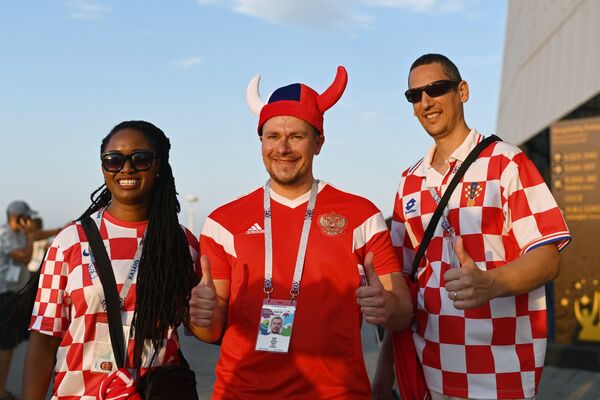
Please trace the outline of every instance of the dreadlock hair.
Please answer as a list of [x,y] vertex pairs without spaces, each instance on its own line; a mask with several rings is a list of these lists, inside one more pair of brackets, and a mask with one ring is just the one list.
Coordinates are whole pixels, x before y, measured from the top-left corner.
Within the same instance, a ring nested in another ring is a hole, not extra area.
[[444,72],[450,80],[457,81],[462,81],[460,73],[456,65],[447,57],[441,54],[432,53],[423,55],[416,59],[411,66],[409,72],[412,72],[412,70],[419,66],[426,65],[434,64],[435,63],[440,64]]
[[[162,130],[147,121],[124,121],[114,127],[102,141],[101,148],[102,153],[115,133],[124,129],[135,129],[142,133],[152,146],[160,166],[158,175],[152,188],[148,216],[148,225],[145,236],[136,285],[136,305],[132,323],[134,342],[134,367],[141,368],[141,357],[145,340],[150,340],[155,353],[158,353],[169,328],[176,328],[179,324],[189,322],[189,301],[192,288],[197,284],[198,280],[190,253],[187,239],[184,231],[179,224],[177,215],[180,210],[174,179],[169,161],[170,142]],[[89,216],[99,209],[108,205],[111,200],[111,194],[104,183],[90,195],[92,203],[79,219]]]

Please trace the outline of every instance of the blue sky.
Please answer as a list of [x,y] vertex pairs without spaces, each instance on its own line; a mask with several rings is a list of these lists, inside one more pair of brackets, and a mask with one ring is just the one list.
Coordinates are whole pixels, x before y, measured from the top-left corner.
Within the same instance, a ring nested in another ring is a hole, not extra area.
[[337,64],[346,66],[350,78],[347,89],[340,102],[325,114],[325,147],[315,162],[315,175],[341,188],[370,198],[388,217],[401,171],[423,156],[432,142],[413,116],[411,107],[404,98],[408,68],[416,57],[428,52],[441,52],[455,61],[472,92],[465,109],[468,124],[487,134],[495,131],[507,10],[506,0],[190,0],[167,1],[63,0],[31,1],[4,0],[0,2],[0,158],[0,210],[5,210],[11,199],[23,199],[40,212],[47,226],[62,224],[78,216],[89,204],[89,194],[103,182],[99,162],[99,142],[116,123],[128,119],[146,119],[163,129],[172,141],[172,163],[183,209],[180,220],[187,225],[188,211],[185,198],[193,193],[199,200],[195,205],[195,233],[210,210],[263,184],[267,177],[262,164],[256,128],[257,119],[247,108],[244,89],[253,75],[262,74],[261,93],[265,95],[284,85],[302,81],[321,93],[332,82]]

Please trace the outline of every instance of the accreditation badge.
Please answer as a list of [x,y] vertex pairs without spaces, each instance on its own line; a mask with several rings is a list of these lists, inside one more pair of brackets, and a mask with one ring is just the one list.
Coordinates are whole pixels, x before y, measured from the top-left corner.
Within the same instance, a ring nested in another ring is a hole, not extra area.
[[[108,323],[98,322],[96,325],[96,333],[94,341],[94,347],[91,371],[101,373],[110,373],[116,371],[118,368],[114,356],[110,338],[110,332]],[[130,326],[123,326],[124,334],[126,341],[125,354],[127,354],[127,346]]]
[[295,312],[295,302],[288,300],[283,300],[265,299],[262,306],[258,332],[255,350],[260,351],[283,353],[287,353],[289,349]]

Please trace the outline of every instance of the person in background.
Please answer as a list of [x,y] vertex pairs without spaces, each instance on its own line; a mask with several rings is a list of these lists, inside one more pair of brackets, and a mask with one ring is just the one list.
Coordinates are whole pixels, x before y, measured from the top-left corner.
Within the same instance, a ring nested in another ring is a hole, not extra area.
[[[45,239],[35,240],[33,243],[32,255],[31,259],[27,265],[27,268],[30,273],[33,273],[38,271],[40,267],[47,249],[48,249],[50,243],[48,238],[43,238]],[[43,227],[43,223],[42,218],[36,217],[32,219],[32,228],[34,232],[42,231]]]
[[[0,226],[0,306],[24,287],[29,278],[28,264],[32,258],[35,241],[41,241],[57,234],[61,229],[55,229],[44,231],[40,229],[35,229],[34,216],[38,213],[32,210],[26,202],[21,200],[14,200],[7,208],[7,224]],[[26,326],[13,328],[10,323],[12,308],[3,305],[0,309],[0,400],[10,400],[16,397],[6,390],[6,385],[14,348],[29,335]]]

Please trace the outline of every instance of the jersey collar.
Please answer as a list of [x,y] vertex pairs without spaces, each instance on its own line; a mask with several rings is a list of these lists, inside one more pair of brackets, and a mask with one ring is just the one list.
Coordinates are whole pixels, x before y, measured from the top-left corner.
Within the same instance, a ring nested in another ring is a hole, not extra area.
[[[305,203],[309,200],[310,194],[310,190],[304,194],[294,199],[288,199],[278,194],[271,188],[270,190],[271,200],[272,200],[285,206],[291,208],[295,208]],[[320,191],[329,183],[320,180],[318,186],[318,193],[322,192]]]
[[[450,155],[449,160],[450,162],[457,161],[463,162],[471,151],[484,137],[473,127],[461,145]],[[420,177],[426,177],[429,170],[433,168],[431,164],[437,146],[434,143],[427,152],[419,166],[415,169],[414,174]]]

